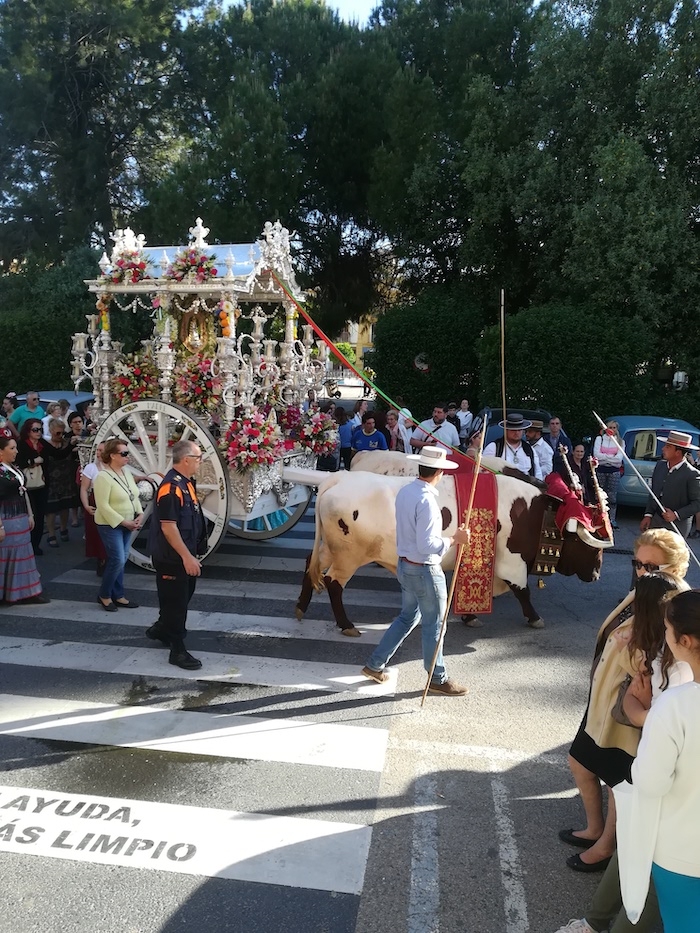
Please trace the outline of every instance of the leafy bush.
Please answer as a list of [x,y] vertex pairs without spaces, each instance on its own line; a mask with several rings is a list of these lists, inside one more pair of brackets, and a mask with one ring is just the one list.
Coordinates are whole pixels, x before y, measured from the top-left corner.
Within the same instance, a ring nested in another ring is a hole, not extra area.
[[[71,337],[76,332],[86,332],[86,315],[95,313],[95,296],[89,293],[84,283],[84,279],[94,279],[99,273],[97,253],[87,248],[79,248],[68,253],[63,263],[43,268],[30,260],[20,272],[0,275],[0,307],[4,308],[0,320],[0,344],[4,349],[2,391],[24,392],[27,388],[71,390]],[[150,316],[145,312],[130,313],[115,309],[111,316],[113,338],[124,342],[128,352],[139,339],[149,336],[151,331]]]
[[[375,329],[375,350],[371,363],[377,374],[376,384],[393,399],[400,395],[416,417],[421,419],[429,415],[435,402],[453,400],[468,397],[474,411],[478,391],[477,346],[483,325],[480,310],[469,302],[467,289],[463,285],[435,286],[423,291],[413,304],[396,306],[378,319]],[[418,367],[423,360],[429,366],[426,371]]]
[[[638,318],[627,319],[588,308],[557,303],[529,309],[506,319],[506,390],[508,406],[541,407],[559,415],[570,437],[595,433],[596,425],[592,410],[604,417],[613,413],[648,413],[654,394],[658,393],[649,362],[654,356],[655,338]],[[485,333],[479,347],[480,376],[484,402],[494,407],[501,407],[500,336],[498,327],[491,327]]]
[[[350,363],[355,364],[356,360],[356,353],[353,345],[348,342],[336,342],[334,345],[347,359]],[[334,364],[342,365],[336,356],[332,357]]]

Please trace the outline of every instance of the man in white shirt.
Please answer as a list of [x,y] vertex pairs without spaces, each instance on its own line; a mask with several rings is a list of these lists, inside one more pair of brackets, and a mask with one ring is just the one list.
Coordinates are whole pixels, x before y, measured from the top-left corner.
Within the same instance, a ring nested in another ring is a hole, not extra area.
[[[440,560],[452,545],[469,543],[469,531],[458,526],[453,538],[443,537],[442,515],[437,501],[438,493],[436,487],[445,470],[457,469],[458,465],[447,460],[444,449],[429,445],[423,447],[421,454],[408,457],[418,462],[419,476],[409,484],[401,488],[396,497],[396,532],[398,561],[397,576],[401,587],[402,601],[400,614],[395,618],[362,670],[364,676],[379,683],[385,683],[390,678],[384,669],[403,642],[420,622],[422,629],[423,662],[426,671],[430,672],[435,650],[440,641],[440,630],[447,606],[447,587]],[[429,689],[429,693],[452,697],[463,696],[468,692],[466,688],[448,679],[440,645]]]
[[466,452],[467,444],[474,418],[473,414],[469,409],[469,401],[462,398],[459,410],[457,410],[456,415],[459,421],[459,426],[460,449]]
[[522,414],[514,413],[498,424],[504,428],[504,438],[500,438],[488,445],[483,452],[485,456],[499,457],[522,472],[534,477],[539,480],[543,479],[539,464],[528,442],[522,440],[524,430],[530,427],[532,423],[524,418]]
[[460,443],[457,431],[453,425],[446,421],[447,413],[447,407],[445,403],[439,403],[434,406],[432,418],[424,420],[415,430],[411,438],[411,446],[419,450],[427,446],[437,446],[449,452],[454,448],[458,448]]
[[553,451],[550,445],[544,440],[543,435],[544,425],[542,421],[533,419],[530,427],[526,429],[525,433],[527,441],[532,449],[535,459],[539,463],[539,467],[542,479],[548,475],[553,471]]

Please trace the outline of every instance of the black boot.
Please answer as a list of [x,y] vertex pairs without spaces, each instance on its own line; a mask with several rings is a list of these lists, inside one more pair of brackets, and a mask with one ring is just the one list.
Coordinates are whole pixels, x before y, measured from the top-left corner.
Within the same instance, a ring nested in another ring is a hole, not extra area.
[[186,670],[199,670],[202,666],[202,662],[198,659],[194,658],[185,648],[184,642],[172,642],[169,658],[169,663]]
[[167,634],[159,622],[156,622],[146,630],[145,635],[150,639],[159,641],[166,647],[170,647],[170,640]]

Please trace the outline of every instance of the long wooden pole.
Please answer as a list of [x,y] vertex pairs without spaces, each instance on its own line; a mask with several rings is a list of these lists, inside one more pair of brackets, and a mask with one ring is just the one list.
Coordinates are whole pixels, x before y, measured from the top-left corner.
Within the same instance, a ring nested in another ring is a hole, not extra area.
[[[464,550],[464,544],[459,544],[451,584],[438,638],[426,684],[421,698],[421,708],[423,707],[432,679],[437,659],[444,637],[448,618]],[[467,509],[464,514],[463,526],[468,532],[470,523],[477,483],[481,462],[486,432],[489,420],[485,417],[482,426],[474,469],[473,480]]]
[[506,385],[505,378],[505,290],[501,288],[500,297],[500,317],[501,367],[501,383],[502,405],[502,415],[503,421],[507,419]]

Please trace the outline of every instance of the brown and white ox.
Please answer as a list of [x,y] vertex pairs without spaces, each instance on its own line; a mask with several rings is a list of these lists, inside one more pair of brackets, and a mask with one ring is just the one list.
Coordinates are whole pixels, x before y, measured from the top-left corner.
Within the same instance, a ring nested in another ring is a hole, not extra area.
[[[396,574],[397,567],[395,505],[396,494],[417,475],[417,465],[402,454],[365,451],[354,456],[352,471],[327,475],[318,488],[315,510],[315,536],[313,550],[308,559],[302,587],[296,608],[297,619],[303,619],[315,589],[327,588],[337,624],[346,635],[357,636],[359,632],[347,616],[342,599],[343,589],[359,567],[374,562]],[[513,477],[498,474],[497,478],[498,502],[494,595],[500,595],[510,589],[518,600],[528,624],[539,629],[543,624],[532,604],[527,579],[538,553],[543,517],[548,498],[536,487]],[[576,575],[586,583],[599,579],[603,551],[586,543],[575,533],[566,531],[557,571],[567,576]],[[454,478],[446,472],[438,485],[444,536],[452,536],[459,523]],[[455,549],[451,547],[442,560],[443,569],[450,570],[454,567]]]

